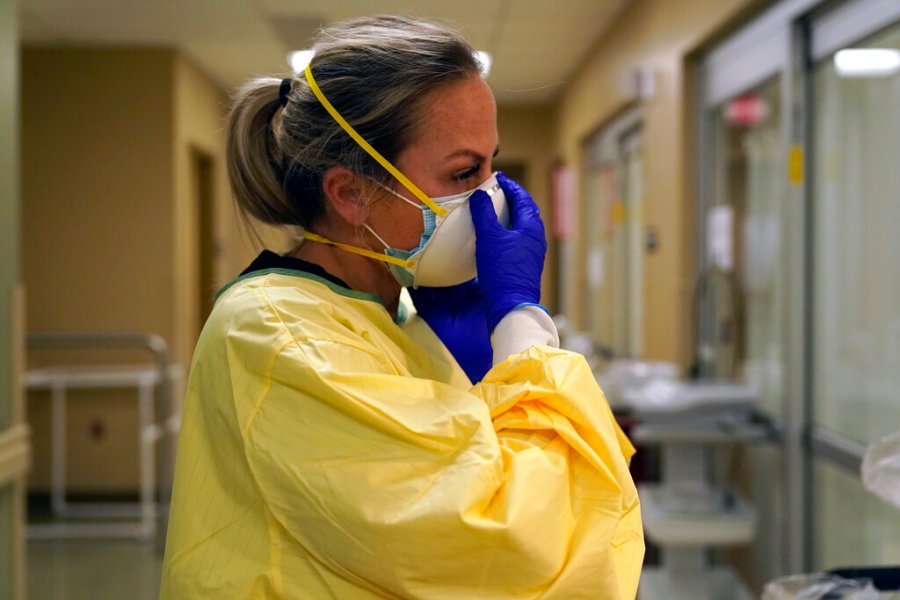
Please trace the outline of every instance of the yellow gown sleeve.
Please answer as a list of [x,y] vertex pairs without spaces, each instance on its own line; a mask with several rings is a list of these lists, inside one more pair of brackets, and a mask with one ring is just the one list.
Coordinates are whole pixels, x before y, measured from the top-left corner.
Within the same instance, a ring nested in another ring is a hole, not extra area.
[[584,359],[575,353],[537,346],[494,367],[483,382],[468,390],[401,372],[384,356],[361,344],[318,338],[280,340],[275,354],[269,336],[250,336],[228,346],[233,390],[251,390],[236,408],[249,469],[272,517],[270,536],[279,536],[280,553],[307,552],[324,568],[380,597],[447,598],[634,598],[644,551],[638,499],[626,464],[634,450],[619,429]]

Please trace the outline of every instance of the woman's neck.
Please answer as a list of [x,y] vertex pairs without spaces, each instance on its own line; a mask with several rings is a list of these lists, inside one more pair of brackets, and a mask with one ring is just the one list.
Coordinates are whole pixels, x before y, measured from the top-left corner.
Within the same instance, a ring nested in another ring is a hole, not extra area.
[[[375,295],[380,299],[393,318],[396,318],[399,303],[400,287],[387,268],[376,260],[357,255],[332,245],[305,240],[291,256],[295,257],[320,266],[328,273],[342,280],[355,290]],[[334,231],[333,238],[323,233],[319,234],[332,241],[358,246],[360,241],[340,238],[347,238]]]

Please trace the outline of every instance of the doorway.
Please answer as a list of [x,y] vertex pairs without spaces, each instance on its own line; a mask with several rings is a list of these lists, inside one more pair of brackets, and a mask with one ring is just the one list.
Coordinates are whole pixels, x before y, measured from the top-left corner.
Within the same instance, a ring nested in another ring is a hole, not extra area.
[[192,197],[196,208],[195,255],[198,259],[197,270],[198,284],[196,289],[195,308],[198,321],[197,332],[201,330],[211,312],[217,290],[216,261],[219,254],[216,237],[216,222],[214,188],[214,161],[211,155],[196,148],[192,148],[191,155]]

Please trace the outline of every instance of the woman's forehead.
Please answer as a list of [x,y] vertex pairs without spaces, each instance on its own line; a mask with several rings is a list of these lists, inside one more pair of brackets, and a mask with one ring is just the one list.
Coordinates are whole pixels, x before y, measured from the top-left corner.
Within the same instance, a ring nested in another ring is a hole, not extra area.
[[442,158],[465,150],[488,156],[492,155],[497,144],[496,107],[492,92],[485,82],[478,77],[472,77],[442,87],[433,92],[433,96],[423,103],[417,126],[418,134],[411,145],[421,149],[432,147],[441,154]]

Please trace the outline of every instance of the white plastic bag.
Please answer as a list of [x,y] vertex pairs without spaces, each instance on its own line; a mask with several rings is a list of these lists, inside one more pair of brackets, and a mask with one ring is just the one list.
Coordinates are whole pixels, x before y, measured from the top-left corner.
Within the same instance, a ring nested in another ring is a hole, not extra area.
[[809,575],[796,575],[780,578],[768,583],[763,590],[761,600],[836,600],[878,600],[880,596],[879,592],[870,582],[846,579],[836,576],[822,573]]
[[861,476],[865,487],[871,492],[888,503],[900,508],[900,430],[881,439],[870,446],[865,453],[861,466]]

